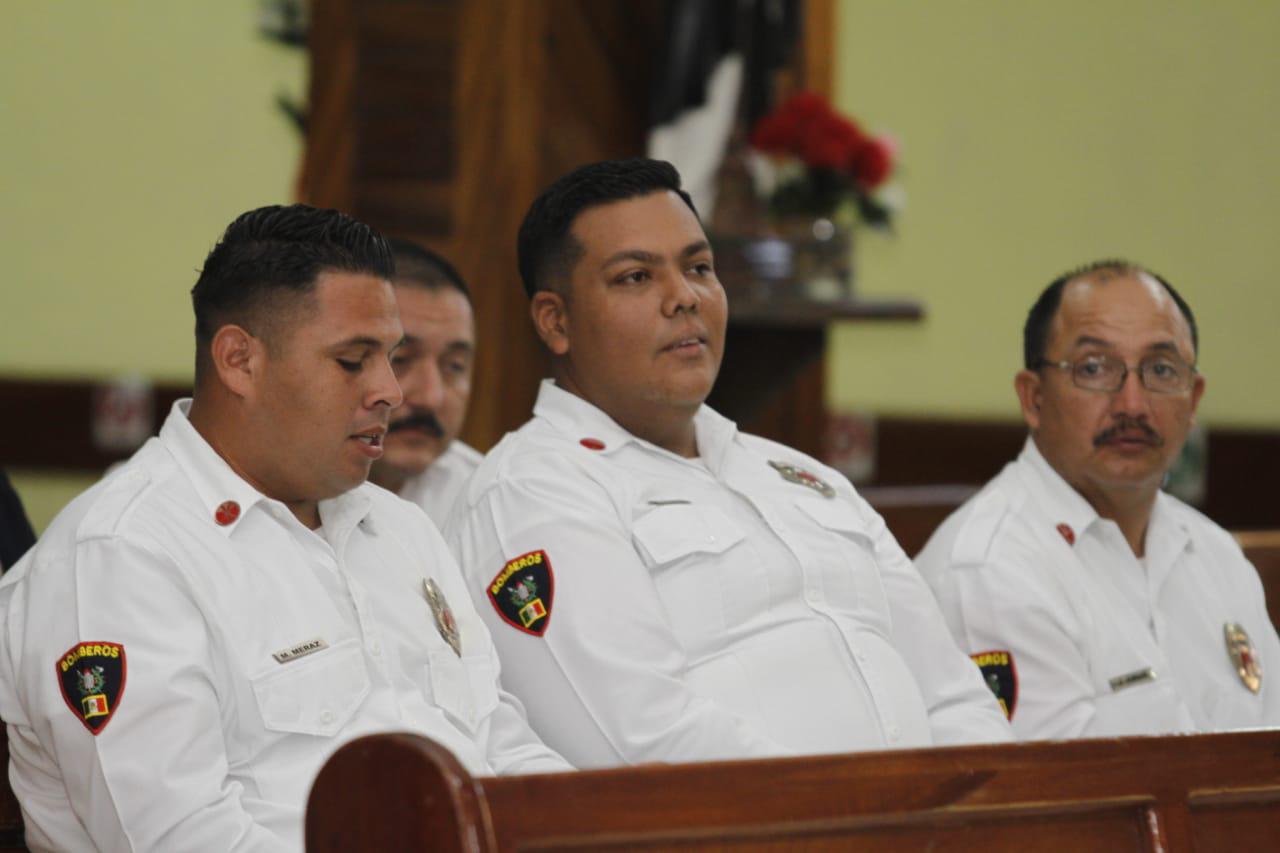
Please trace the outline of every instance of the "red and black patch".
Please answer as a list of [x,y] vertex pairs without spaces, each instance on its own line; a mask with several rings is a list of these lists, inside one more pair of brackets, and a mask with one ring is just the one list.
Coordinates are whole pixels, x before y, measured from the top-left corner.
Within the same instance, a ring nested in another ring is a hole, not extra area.
[[534,636],[543,637],[548,627],[554,593],[554,577],[550,561],[545,551],[539,549],[508,561],[487,587],[488,597],[503,620],[517,629]]
[[979,667],[987,685],[995,696],[1007,718],[1011,720],[1016,708],[1018,693],[1018,681],[1012,653],[1006,650],[995,650],[971,654],[971,658]]
[[94,641],[78,643],[66,651],[54,665],[63,697],[70,709],[92,734],[97,735],[105,728],[119,706],[124,690],[127,671],[124,645],[110,642]]

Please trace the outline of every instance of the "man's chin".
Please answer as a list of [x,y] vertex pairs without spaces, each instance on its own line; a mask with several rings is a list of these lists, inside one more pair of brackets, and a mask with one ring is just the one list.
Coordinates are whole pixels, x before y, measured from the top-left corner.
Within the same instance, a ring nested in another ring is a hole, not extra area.
[[443,452],[444,448],[439,440],[417,441],[410,443],[401,443],[398,438],[387,438],[384,444],[383,457],[374,464],[371,477],[375,482],[402,481],[421,475]]

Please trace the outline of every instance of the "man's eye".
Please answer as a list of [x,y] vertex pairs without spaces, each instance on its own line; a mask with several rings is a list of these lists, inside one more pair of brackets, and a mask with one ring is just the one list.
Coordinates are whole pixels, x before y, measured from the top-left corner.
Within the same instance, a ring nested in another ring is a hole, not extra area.
[[650,278],[648,270],[636,270],[627,273],[619,277],[618,281],[622,283],[642,283]]
[[360,371],[362,367],[362,362],[340,359],[336,359],[337,362],[343,370],[349,373],[356,373]]
[[697,264],[692,268],[694,273],[702,277],[706,277],[714,275],[714,268],[710,262],[702,262]]
[[454,376],[460,376],[466,373],[467,367],[467,363],[457,360],[446,361],[441,367],[444,373]]
[[1076,372],[1083,376],[1093,377],[1101,375],[1107,372],[1108,367],[1107,362],[1097,359],[1086,359],[1076,364]]
[[1171,378],[1177,376],[1179,371],[1176,365],[1171,362],[1163,360],[1155,360],[1147,363],[1146,370],[1154,376],[1161,378]]

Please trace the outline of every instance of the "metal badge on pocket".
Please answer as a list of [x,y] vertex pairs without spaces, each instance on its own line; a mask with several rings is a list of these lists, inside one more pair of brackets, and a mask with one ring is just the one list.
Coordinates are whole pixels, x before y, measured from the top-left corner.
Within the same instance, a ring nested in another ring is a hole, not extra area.
[[431,608],[436,626],[441,636],[454,651],[456,655],[461,656],[461,647],[460,634],[456,621],[442,592],[432,579],[424,579],[423,586],[426,598]]
[[1245,687],[1255,694],[1259,693],[1262,677],[1262,671],[1250,639],[1244,628],[1238,623],[1229,622],[1224,624],[1224,634],[1228,652],[1238,676]]

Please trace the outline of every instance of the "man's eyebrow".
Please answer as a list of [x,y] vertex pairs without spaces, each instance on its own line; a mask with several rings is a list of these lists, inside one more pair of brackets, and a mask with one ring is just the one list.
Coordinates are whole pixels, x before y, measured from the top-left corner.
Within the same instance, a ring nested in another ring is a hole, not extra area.
[[1087,345],[1107,347],[1111,347],[1115,346],[1110,341],[1086,335],[1082,335],[1076,339],[1073,346],[1078,347]]
[[[334,344],[329,348],[333,351],[339,351],[355,347],[365,347],[377,350],[386,347],[384,340],[376,337],[370,336],[357,335]],[[402,335],[389,349],[393,349],[400,346],[406,341],[406,337]]]
[[474,351],[474,345],[472,342],[464,340],[456,340],[447,344],[446,350],[451,351],[457,351],[470,352]]
[[661,260],[660,256],[653,253],[638,249],[629,249],[618,252],[606,259],[602,265],[602,268],[606,268],[614,264],[624,260],[631,260],[643,263],[657,263]]
[[686,258],[697,255],[706,251],[710,251],[711,247],[708,241],[704,239],[690,244],[684,248],[680,254],[681,258]]

